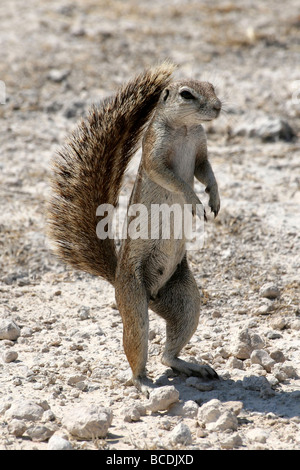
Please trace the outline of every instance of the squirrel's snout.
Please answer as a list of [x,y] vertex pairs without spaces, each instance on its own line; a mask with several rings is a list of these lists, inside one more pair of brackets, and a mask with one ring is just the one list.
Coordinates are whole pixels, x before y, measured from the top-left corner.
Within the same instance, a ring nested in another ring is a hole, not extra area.
[[221,109],[221,102],[220,100],[216,100],[214,104],[213,105],[213,109],[217,110],[215,111],[220,111]]

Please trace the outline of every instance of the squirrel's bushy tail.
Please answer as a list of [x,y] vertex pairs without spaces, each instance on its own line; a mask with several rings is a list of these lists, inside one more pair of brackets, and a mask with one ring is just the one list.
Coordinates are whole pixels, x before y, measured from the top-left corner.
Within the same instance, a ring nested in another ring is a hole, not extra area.
[[157,67],[146,70],[120,89],[115,96],[104,101],[100,108],[93,106],[86,120],[83,120],[72,134],[67,144],[53,159],[52,194],[48,208],[48,221],[49,237],[53,240],[57,254],[66,262],[78,269],[103,277],[114,285],[117,257],[114,240],[109,239],[101,240],[97,237],[96,228],[99,219],[96,215],[97,206],[107,203],[116,206],[124,174],[128,164],[138,147],[142,132],[156,105],[163,89],[168,85],[174,66],[168,62]]

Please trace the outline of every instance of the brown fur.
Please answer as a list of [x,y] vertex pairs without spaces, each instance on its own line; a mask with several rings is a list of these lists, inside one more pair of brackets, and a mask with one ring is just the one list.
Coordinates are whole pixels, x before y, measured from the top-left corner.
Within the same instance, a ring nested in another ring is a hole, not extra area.
[[218,376],[209,365],[190,364],[178,358],[180,351],[189,340],[197,327],[200,309],[200,298],[199,291],[186,259],[185,239],[175,239],[173,231],[169,239],[124,239],[117,256],[113,239],[99,240],[96,234],[96,208],[104,202],[116,206],[124,173],[131,158],[136,149],[145,126],[153,113],[152,119],[143,137],[143,153],[138,173],[129,204],[142,203],[151,215],[151,204],[191,204],[194,212],[202,204],[193,188],[194,176],[205,185],[209,196],[209,204],[216,217],[220,207],[217,182],[207,157],[206,137],[201,122],[211,120],[218,116],[221,106],[211,84],[192,80],[170,83],[170,76],[174,67],[167,63],[138,76],[121,89],[114,98],[105,101],[101,108],[93,107],[87,120],[81,123],[66,146],[54,160],[53,193],[49,209],[50,236],[56,243],[59,255],[67,262],[78,268],[103,277],[115,286],[116,299],[123,323],[123,342],[125,352],[133,373],[133,382],[141,389],[147,392],[149,385],[146,375],[148,332],[148,306],[165,319],[167,338],[162,360],[164,364],[184,374],[213,378]]

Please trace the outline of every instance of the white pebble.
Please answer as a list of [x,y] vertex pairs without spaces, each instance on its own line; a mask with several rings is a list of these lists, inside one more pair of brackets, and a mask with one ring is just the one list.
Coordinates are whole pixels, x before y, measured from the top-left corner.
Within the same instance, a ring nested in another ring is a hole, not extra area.
[[222,412],[222,404],[220,400],[216,399],[213,399],[208,402],[204,404],[199,408],[198,413],[198,420],[201,425],[202,421],[205,425],[206,424],[217,421],[217,420],[220,416]]
[[5,363],[7,363],[14,362],[18,357],[18,353],[16,351],[12,350],[5,350],[2,354],[2,358]]
[[5,418],[12,419],[17,419],[29,421],[36,421],[40,419],[44,413],[44,409],[36,403],[28,400],[24,400],[20,399],[12,403],[11,407],[7,410],[5,414]]
[[244,368],[244,366],[243,361],[233,356],[229,358],[226,364],[227,367],[231,369],[238,369],[243,370]]
[[4,340],[5,339],[15,341],[20,335],[20,329],[12,320],[4,319],[0,319],[0,340]]
[[29,427],[26,432],[32,441],[39,442],[47,441],[52,435],[55,431],[41,424],[33,424],[35,425]]
[[215,422],[209,423],[205,427],[210,431],[221,431],[232,430],[236,430],[238,426],[238,423],[236,415],[231,411],[224,411],[220,416]]
[[266,442],[269,435],[266,431],[260,428],[256,428],[256,429],[249,430],[246,435],[249,440],[252,441],[261,443],[265,443]]
[[205,382],[197,377],[195,377],[191,376],[186,379],[186,385],[196,388],[197,390],[204,391],[208,391],[213,390],[214,386],[212,382]]
[[187,401],[182,403],[182,402],[175,403],[170,409],[168,413],[169,415],[176,416],[180,416],[188,418],[196,418],[197,416],[198,411],[199,407],[193,400],[189,400]]
[[277,378],[279,382],[281,382],[289,378],[297,378],[297,372],[295,368],[290,364],[286,362],[285,363],[281,363],[275,364],[275,365],[272,371],[273,375]]
[[235,432],[221,440],[220,444],[222,449],[231,449],[236,448],[242,445],[243,444],[241,436],[237,433]]
[[125,422],[134,422],[139,421],[141,416],[137,406],[127,406],[123,408],[122,412],[124,419]]
[[233,342],[232,355],[239,359],[248,359],[254,349],[262,349],[265,345],[264,340],[257,334],[250,331],[247,328],[239,332],[236,339],[234,338]]
[[147,405],[147,409],[152,412],[163,411],[168,409],[171,405],[179,400],[179,393],[174,386],[164,386],[153,390],[150,394],[149,401]]
[[243,406],[242,402],[234,402],[234,401],[222,403],[219,399],[213,399],[200,407],[198,413],[198,421],[200,426],[204,424],[207,430],[212,431],[217,431],[236,430],[238,425],[237,416],[240,412]]
[[93,405],[88,406],[81,406],[77,408],[73,408],[68,411],[63,418],[62,423],[71,434],[82,439],[89,439],[102,438],[106,436],[109,427],[112,421],[112,413],[110,409],[101,406]]
[[270,372],[275,363],[275,362],[265,350],[259,349],[257,350],[252,351],[250,358],[252,363],[255,364],[259,364],[268,372]]
[[54,436],[51,436],[48,442],[47,450],[71,450],[73,449],[71,443],[67,440],[62,437],[57,435],[52,435]]
[[280,296],[280,292],[278,288],[275,284],[271,283],[265,283],[260,289],[260,295],[261,297],[265,297],[270,299],[274,299],[279,297]]
[[21,437],[23,435],[27,428],[26,422],[22,420],[17,419],[13,419],[9,422],[8,427],[8,429],[9,433],[17,437]]
[[171,431],[170,436],[170,442],[173,444],[177,444],[190,445],[192,442],[192,436],[191,432],[189,428],[185,423],[181,422]]

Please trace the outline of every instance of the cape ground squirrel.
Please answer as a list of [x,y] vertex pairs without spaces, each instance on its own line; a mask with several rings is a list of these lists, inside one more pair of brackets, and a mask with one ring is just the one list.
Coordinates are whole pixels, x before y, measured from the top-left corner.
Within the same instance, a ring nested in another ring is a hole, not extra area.
[[[128,207],[136,203],[143,204],[150,213],[153,204],[191,204],[195,215],[196,208],[203,207],[193,188],[194,176],[205,185],[209,198],[209,204],[216,217],[220,207],[217,182],[207,157],[206,135],[200,122],[212,120],[220,114],[221,104],[210,83],[191,80],[171,82],[171,75],[175,67],[168,63],[146,70],[120,89],[115,96],[104,101],[100,108],[93,106],[87,119],[81,122],[66,145],[54,159],[52,183],[53,194],[49,206],[49,235],[54,240],[59,256],[74,267],[105,278],[115,287],[116,300],[123,322],[123,342],[125,352],[133,373],[133,383],[145,392],[151,384],[146,375],[148,335],[148,306],[166,320],[166,342],[162,363],[184,374],[210,378],[218,377],[216,373],[210,366],[190,363],[178,358],[180,352],[190,339],[197,327],[199,317],[200,297],[198,288],[187,263],[185,237],[176,238],[172,230],[169,239],[145,237],[137,238],[125,237],[118,253],[113,238],[100,239],[95,232],[100,219],[96,214],[97,208],[103,204],[110,204],[116,207],[124,173],[131,158],[137,149],[146,124],[151,120],[143,136],[141,161]],[[132,219],[128,212],[127,221]]]

